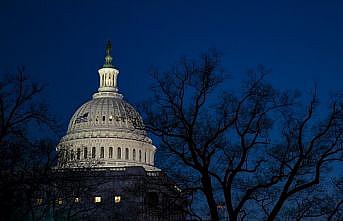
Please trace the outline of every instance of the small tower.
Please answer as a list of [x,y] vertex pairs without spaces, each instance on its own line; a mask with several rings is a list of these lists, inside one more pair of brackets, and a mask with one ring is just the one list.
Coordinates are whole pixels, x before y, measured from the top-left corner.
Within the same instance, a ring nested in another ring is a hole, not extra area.
[[110,41],[108,41],[106,47],[105,53],[106,53],[104,66],[98,70],[99,76],[99,86],[98,93],[94,94],[93,96],[94,98],[107,96],[114,97],[121,97],[123,96],[116,92],[118,92],[117,82],[117,78],[119,73],[119,70],[115,69],[112,63],[113,58],[112,58],[110,53],[111,53],[112,46]]

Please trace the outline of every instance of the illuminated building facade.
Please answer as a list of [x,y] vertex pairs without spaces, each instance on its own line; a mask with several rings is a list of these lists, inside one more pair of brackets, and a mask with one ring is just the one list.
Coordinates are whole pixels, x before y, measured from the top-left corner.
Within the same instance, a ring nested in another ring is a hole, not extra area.
[[80,106],[70,120],[67,133],[60,141],[57,147],[58,157],[58,165],[52,175],[53,184],[46,187],[37,196],[35,200],[36,205],[41,205],[41,212],[45,201],[53,202],[49,207],[49,217],[54,217],[54,220],[162,220],[184,220],[184,201],[181,197],[181,190],[174,185],[162,171],[154,166],[154,160],[156,148],[144,129],[142,118],[136,110],[124,100],[117,87],[117,79],[119,71],[112,65],[111,46],[109,41],[106,50],[105,64],[98,70],[99,76],[99,89],[93,96],[91,100]]

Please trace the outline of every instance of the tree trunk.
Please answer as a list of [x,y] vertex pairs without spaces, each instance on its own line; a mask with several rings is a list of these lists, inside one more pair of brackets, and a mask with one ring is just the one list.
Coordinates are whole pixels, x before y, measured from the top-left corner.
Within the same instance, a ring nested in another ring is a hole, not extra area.
[[229,220],[232,221],[237,221],[238,219],[238,212],[237,212],[233,209],[231,197],[232,193],[231,195],[231,190],[228,188],[224,186],[223,188],[224,190],[224,195],[226,207],[227,212],[229,216]]
[[219,217],[217,209],[217,206],[214,198],[212,185],[211,180],[211,179],[208,174],[203,174],[201,180],[203,187],[204,191],[210,211],[211,217],[211,221],[219,221]]

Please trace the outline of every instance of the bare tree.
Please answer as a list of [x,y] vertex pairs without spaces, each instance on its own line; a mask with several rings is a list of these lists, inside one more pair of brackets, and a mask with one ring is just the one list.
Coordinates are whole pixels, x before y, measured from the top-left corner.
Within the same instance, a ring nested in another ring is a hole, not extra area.
[[212,220],[219,220],[218,202],[224,200],[230,220],[276,220],[285,208],[289,206],[292,200],[311,196],[311,190],[316,189],[320,182],[333,175],[328,170],[331,166],[342,162],[342,135],[343,131],[342,120],[343,109],[341,96],[334,97],[325,111],[319,104],[316,90],[311,93],[310,100],[307,105],[303,105],[307,101],[296,92],[278,91],[264,79],[270,71],[262,66],[249,72],[248,79],[241,84],[239,91],[231,92],[225,89],[226,78],[220,68],[220,56],[215,51],[204,55],[198,60],[190,60],[184,59],[170,71],[162,73],[154,70],[153,77],[157,84],[153,88],[153,98],[142,106],[147,129],[160,139],[161,148],[167,151],[177,161],[176,168],[182,174],[192,173],[194,187],[205,195]]
[[[34,193],[38,188],[40,184],[46,182],[46,175],[52,166],[56,161],[53,142],[51,140],[43,139],[38,133],[45,128],[49,128],[56,132],[57,124],[48,112],[47,106],[41,100],[39,96],[42,91],[43,87],[37,84],[31,82],[25,73],[23,68],[19,68],[17,73],[9,76],[3,76],[0,82],[0,187],[1,209],[8,212],[1,214],[5,220],[14,220],[21,219],[20,216],[26,216],[30,214],[32,220],[35,220],[33,209],[32,198]],[[36,127],[38,132],[32,132]],[[38,127],[33,126],[38,124]]]

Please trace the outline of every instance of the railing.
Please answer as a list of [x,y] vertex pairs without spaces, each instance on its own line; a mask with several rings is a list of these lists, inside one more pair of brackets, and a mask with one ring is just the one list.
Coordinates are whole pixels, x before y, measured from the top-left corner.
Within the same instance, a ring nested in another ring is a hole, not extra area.
[[158,176],[162,176],[163,174],[163,172],[161,171],[148,171],[147,174],[147,176],[156,176],[154,177]]

